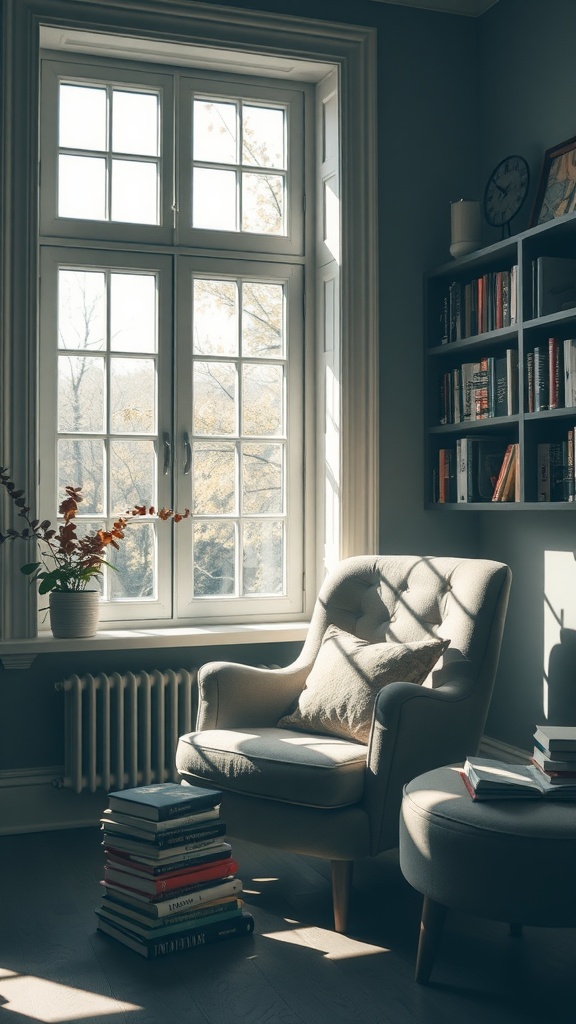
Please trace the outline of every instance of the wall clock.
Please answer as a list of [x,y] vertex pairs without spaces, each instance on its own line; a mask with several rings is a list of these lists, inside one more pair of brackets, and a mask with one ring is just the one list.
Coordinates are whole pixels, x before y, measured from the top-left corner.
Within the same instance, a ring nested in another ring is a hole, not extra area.
[[510,235],[509,221],[520,211],[528,192],[530,177],[529,166],[524,158],[517,155],[510,155],[502,160],[491,173],[484,191],[484,213],[487,223],[493,226],[501,226],[504,234]]

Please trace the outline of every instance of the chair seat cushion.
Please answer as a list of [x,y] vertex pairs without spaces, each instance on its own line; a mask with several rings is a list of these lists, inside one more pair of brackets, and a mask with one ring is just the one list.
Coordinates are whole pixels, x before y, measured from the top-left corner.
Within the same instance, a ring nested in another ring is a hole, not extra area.
[[279,726],[338,737],[363,743],[368,743],[372,722],[373,710],[377,694],[387,683],[401,681],[422,684],[449,645],[450,641],[434,638],[404,643],[371,643],[332,625],[325,632],[319,652],[295,707],[278,722]]
[[298,731],[274,728],[204,730],[180,737],[176,755],[176,765],[179,772],[198,777],[207,784],[229,791],[279,800],[299,805],[319,807],[343,807],[357,803],[363,796],[367,749],[363,744],[324,736],[305,735]]

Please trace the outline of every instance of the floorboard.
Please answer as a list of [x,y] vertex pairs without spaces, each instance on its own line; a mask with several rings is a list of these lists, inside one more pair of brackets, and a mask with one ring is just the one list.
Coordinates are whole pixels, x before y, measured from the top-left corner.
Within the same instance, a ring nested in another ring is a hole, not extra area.
[[413,974],[422,898],[402,878],[395,853],[356,865],[348,935],[333,932],[329,865],[230,838],[244,884],[244,898],[256,921],[255,935],[149,961],[96,932],[95,910],[100,900],[103,857],[98,828],[0,837],[0,870],[3,883],[0,941],[0,1024],[76,1021],[80,1024],[348,1024],[445,1024],[448,1020],[476,1024],[522,1024],[574,1018],[576,930],[526,928],[522,937],[511,938],[505,925],[450,912],[429,986],[416,985]]

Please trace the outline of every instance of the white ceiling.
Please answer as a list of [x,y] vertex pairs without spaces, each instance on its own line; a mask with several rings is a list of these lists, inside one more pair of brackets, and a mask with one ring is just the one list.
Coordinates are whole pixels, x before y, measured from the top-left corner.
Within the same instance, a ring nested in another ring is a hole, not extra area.
[[482,14],[495,4],[499,0],[373,0],[373,2],[388,3],[425,9],[449,13],[455,13],[475,17]]

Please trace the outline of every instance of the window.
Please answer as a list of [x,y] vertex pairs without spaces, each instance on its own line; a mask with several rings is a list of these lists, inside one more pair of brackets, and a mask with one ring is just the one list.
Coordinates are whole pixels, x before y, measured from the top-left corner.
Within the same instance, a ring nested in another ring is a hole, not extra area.
[[[0,289],[3,461],[45,514],[45,495],[57,503],[58,447],[70,459],[80,443],[101,451],[100,503],[95,489],[89,520],[104,521],[120,499],[115,481],[122,461],[134,472],[140,467],[125,454],[153,452],[157,503],[193,506],[195,482],[209,478],[208,456],[231,462],[234,448],[234,506],[222,490],[194,512],[199,530],[233,525],[234,555],[219,593],[200,597],[195,607],[193,533],[163,531],[152,516],[148,528],[148,556],[124,578],[107,579],[110,613],[127,624],[307,618],[325,569],[336,558],[377,549],[378,472],[375,31],[249,11],[147,0],[147,15],[116,0],[90,4],[90,33],[79,6],[65,25],[58,0],[22,0],[1,10],[8,60],[3,63],[2,288]],[[232,369],[235,381],[234,435],[227,428],[195,436],[190,428],[193,376],[202,362]],[[221,299],[235,290],[236,353],[194,351],[194,296],[217,281]],[[19,574],[20,554],[14,544],[3,550],[3,582],[15,598],[0,605],[0,637],[5,641],[35,636],[37,596]],[[273,297],[282,289],[285,354],[246,351],[245,319],[258,287]],[[194,104],[207,133],[215,112],[226,124],[233,107],[236,131],[235,152],[193,151]],[[245,386],[277,392],[282,372],[283,407],[261,434],[262,424],[246,423]],[[58,296],[97,303],[102,324],[89,323],[89,347],[80,346]],[[273,485],[267,488],[268,507],[255,512],[247,459],[267,445]],[[222,220],[206,224],[204,203],[194,205],[193,173],[199,189],[211,178],[228,183],[227,204],[212,209]],[[245,525],[273,523],[259,554],[267,573],[266,594],[253,594],[254,562]],[[266,137],[275,140],[266,164],[256,164],[242,140],[267,117]],[[74,423],[74,396],[88,383],[100,396],[82,423]],[[276,550],[280,521],[284,540],[284,596],[274,592],[277,578],[267,552]],[[147,349],[134,345],[135,326],[126,324],[120,301],[138,318],[146,313]],[[42,160],[39,157],[39,110],[59,112],[62,85],[63,134],[42,122]],[[276,211],[273,230],[262,230],[263,201]],[[81,126],[70,113],[80,96],[88,103]],[[299,467],[292,462],[291,439],[299,424]],[[46,49],[45,75],[39,89],[40,44]],[[143,119],[147,128],[136,144],[132,129]],[[280,116],[284,127],[284,154],[280,143]],[[142,182],[137,195],[125,183]],[[280,487],[285,509],[277,510]],[[136,400],[127,408],[122,393]]]
[[103,619],[176,621],[276,614],[294,616],[303,612],[305,494],[306,436],[304,418],[304,279],[309,265],[301,206],[305,187],[303,128],[306,105],[312,117],[311,89],[288,90],[274,81],[254,82],[221,74],[209,79],[166,67],[161,73],[99,61],[95,65],[45,58],[42,63],[40,241],[41,297],[40,360],[43,385],[40,411],[42,508],[57,508],[68,484],[81,487],[80,529],[109,528],[114,519],[133,506],[190,508],[193,518],[175,531],[151,515],[131,527],[102,582]]

